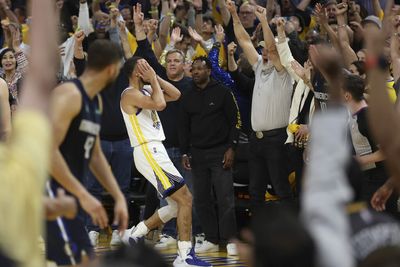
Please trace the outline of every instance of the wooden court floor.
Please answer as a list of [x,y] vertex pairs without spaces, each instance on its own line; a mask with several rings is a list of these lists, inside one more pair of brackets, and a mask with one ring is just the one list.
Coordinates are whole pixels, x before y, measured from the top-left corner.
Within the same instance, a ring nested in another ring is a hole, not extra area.
[[[238,257],[228,257],[225,251],[209,253],[199,256],[199,258],[205,260],[214,266],[240,267],[245,267],[246,265],[239,261]],[[104,254],[110,251],[117,249],[117,247],[110,247],[111,232],[106,233],[102,232],[99,237],[99,245],[95,249],[96,254],[100,257]],[[167,263],[171,266],[177,255],[176,249],[167,250],[159,251],[163,256]],[[154,244],[157,240],[156,236],[158,236],[158,232],[154,232],[151,237],[146,240],[149,245]],[[48,262],[46,267],[55,267],[57,266],[53,263]],[[41,245],[43,248],[44,253],[44,245],[41,241]]]
[[[238,257],[228,257],[225,251],[218,252],[208,253],[198,257],[205,260],[214,266],[242,267],[245,267],[246,265],[239,261]],[[109,245],[110,239],[110,235],[104,234],[100,234],[99,245],[95,250],[99,256],[111,250],[115,249],[115,247],[110,247]],[[168,250],[161,250],[159,251],[164,257],[167,263],[171,266],[177,255],[176,249],[172,249]],[[155,237],[151,240],[147,239],[147,243],[150,245],[156,241]],[[156,236],[157,232],[152,235]]]

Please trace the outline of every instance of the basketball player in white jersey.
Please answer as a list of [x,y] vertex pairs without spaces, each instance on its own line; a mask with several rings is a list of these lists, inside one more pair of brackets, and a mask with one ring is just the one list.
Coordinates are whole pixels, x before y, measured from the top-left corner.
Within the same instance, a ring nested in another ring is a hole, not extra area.
[[178,245],[178,256],[174,262],[173,266],[212,266],[195,256],[191,241],[192,205],[192,196],[181,175],[176,169],[170,159],[162,143],[165,138],[162,126],[157,113],[165,108],[168,101],[176,101],[180,96],[180,92],[176,87],[157,76],[155,72],[143,58],[133,57],[126,62],[124,67],[130,81],[130,87],[123,92],[121,98],[121,108],[129,137],[134,150],[134,157],[136,168],[157,190],[161,196],[167,200],[168,205],[159,209],[148,220],[140,222],[136,227],[126,231],[123,241],[131,244],[148,233],[150,229],[154,229],[173,218],[177,217],[179,238]]

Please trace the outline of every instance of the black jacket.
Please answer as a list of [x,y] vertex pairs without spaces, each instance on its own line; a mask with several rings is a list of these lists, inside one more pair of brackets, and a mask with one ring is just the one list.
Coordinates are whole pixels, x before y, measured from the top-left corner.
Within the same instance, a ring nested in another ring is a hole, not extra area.
[[238,142],[239,130],[241,125],[239,112],[233,96],[230,90],[220,83],[213,80],[211,80],[205,89],[201,89],[193,84],[193,89],[186,91],[181,98],[181,102],[179,132],[180,147],[183,154],[188,153],[190,145],[196,148],[204,149],[211,148],[216,146],[228,144],[234,148]]

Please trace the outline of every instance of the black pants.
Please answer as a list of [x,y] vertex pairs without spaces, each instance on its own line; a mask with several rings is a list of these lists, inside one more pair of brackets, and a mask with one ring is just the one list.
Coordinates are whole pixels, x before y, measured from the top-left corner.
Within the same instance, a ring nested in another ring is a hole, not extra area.
[[[361,193],[361,199],[371,205],[371,201],[372,197],[377,190],[386,182],[388,178],[386,174],[378,168],[373,169],[369,170],[363,172],[364,179],[363,181]],[[400,214],[397,209],[397,203],[398,195],[394,192],[388,200],[387,199],[385,212],[393,216],[399,220],[400,218]]]
[[288,154],[288,158],[290,165],[290,166],[289,172],[295,172],[296,184],[296,197],[300,197],[302,184],[303,171],[304,167],[304,162],[303,157],[304,149],[295,147],[293,144],[286,144],[286,150]]
[[289,172],[288,159],[284,144],[287,138],[287,134],[285,128],[264,132],[264,133],[262,138],[258,138],[254,132],[250,138],[250,150],[249,161],[250,177],[249,190],[251,201],[253,211],[265,205],[265,195],[268,182],[271,183],[277,196],[283,201],[288,200],[292,200],[292,194],[288,178]]
[[[215,244],[219,243],[224,244],[236,234],[236,224],[232,170],[228,169],[223,169],[223,158],[228,146],[220,146],[209,149],[200,149],[192,148],[192,164],[194,203],[206,240]],[[215,192],[218,214],[218,219],[215,207],[214,196],[213,191]]]

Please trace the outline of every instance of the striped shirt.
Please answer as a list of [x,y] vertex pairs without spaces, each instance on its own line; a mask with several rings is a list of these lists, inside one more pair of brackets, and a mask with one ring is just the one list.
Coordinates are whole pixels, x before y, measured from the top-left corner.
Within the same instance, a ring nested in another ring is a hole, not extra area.
[[271,62],[264,64],[261,54],[259,55],[257,63],[252,66],[255,73],[255,83],[252,100],[251,117],[252,127],[254,131],[266,131],[280,128],[287,127],[289,118],[292,92],[293,88],[292,83],[292,79],[289,74],[285,69],[278,73]]

